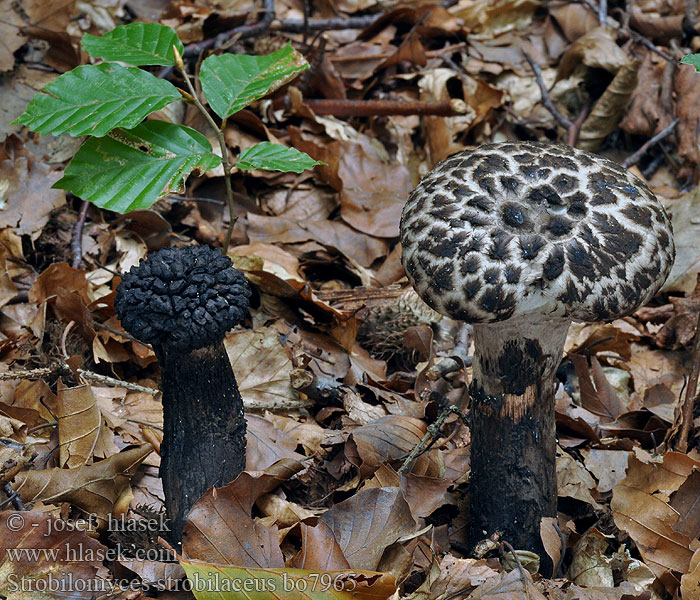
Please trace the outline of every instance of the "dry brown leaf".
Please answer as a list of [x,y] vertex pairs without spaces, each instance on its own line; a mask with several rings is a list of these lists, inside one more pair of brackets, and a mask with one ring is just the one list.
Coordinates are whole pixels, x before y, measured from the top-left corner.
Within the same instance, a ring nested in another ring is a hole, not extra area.
[[130,480],[139,466],[152,450],[151,444],[145,444],[138,447],[123,451],[93,465],[76,467],[71,469],[51,469],[37,470],[19,473],[15,479],[14,485],[25,503],[40,501],[47,503],[69,502],[86,513],[95,516],[99,521],[100,525],[104,525],[108,516],[112,514],[123,494],[129,493]]
[[291,361],[279,341],[277,332],[270,327],[253,330],[234,331],[227,336],[224,342],[240,391],[248,407],[263,409],[272,409],[276,407],[284,407],[298,400],[298,393],[291,387],[289,375],[293,367]]
[[290,566],[310,570],[331,570],[348,569],[350,566],[329,525],[320,519],[314,526],[304,523],[300,523],[300,529],[302,541],[300,550],[292,559]]
[[700,549],[694,553],[690,563],[688,572],[682,575],[680,588],[682,597],[685,599],[694,599],[700,597]]
[[254,414],[245,415],[247,427],[246,469],[250,471],[261,471],[283,459],[300,461],[306,458],[296,452],[297,442],[294,438],[276,427],[266,419]]
[[415,523],[399,488],[390,487],[386,488],[373,488],[361,491],[344,501],[336,504],[319,518],[329,526],[352,569],[375,570],[385,549],[402,537],[415,531]]
[[9,71],[13,69],[15,62],[14,52],[18,49],[26,42],[27,38],[21,35],[20,28],[26,24],[21,18],[19,14],[14,10],[15,4],[14,0],[2,0],[0,3],[0,13],[3,17],[0,21],[0,71]]
[[594,509],[601,509],[602,507],[595,499],[591,493],[596,487],[595,481],[585,468],[568,454],[558,449],[557,452],[556,467],[558,488],[558,495],[561,497],[571,497],[591,505]]
[[92,463],[93,455],[104,457],[104,448],[99,449],[103,452],[96,453],[103,426],[102,417],[91,388],[88,384],[71,388],[60,386],[58,392],[58,408],[56,416],[58,422],[59,444],[60,453],[59,462],[60,466],[69,468]]
[[248,220],[249,224],[247,234],[252,242],[276,243],[298,243],[312,240],[337,251],[363,266],[368,267],[377,259],[386,255],[388,246],[386,242],[364,234],[343,223],[335,221],[300,221],[290,220],[283,217],[271,217],[259,216],[248,212]]
[[343,183],[341,194],[341,218],[357,230],[379,238],[398,238],[398,227],[404,203],[413,186],[407,169],[395,161],[380,158],[376,150],[370,148],[369,143],[358,144],[344,141],[339,162],[338,173]]
[[610,557],[606,555],[609,545],[613,538],[605,535],[593,527],[579,540],[573,550],[572,561],[568,571],[568,577],[576,584],[585,587],[606,587],[611,588],[615,585]]
[[552,4],[549,8],[549,13],[557,22],[569,42],[574,42],[581,37],[590,31],[598,27],[599,23],[597,18],[589,8],[582,4],[564,3]]
[[678,64],[674,82],[674,90],[676,101],[675,111],[680,120],[676,130],[678,137],[678,152],[680,157],[693,164],[700,162],[700,150],[698,149],[696,136],[693,129],[700,118],[700,109],[696,102],[692,101],[694,95],[700,94],[700,77],[692,65]]
[[188,558],[244,567],[281,568],[285,566],[277,535],[277,527],[253,520],[251,513],[254,503],[263,495],[270,492],[302,469],[302,464],[293,460],[283,460],[263,472],[244,472],[233,482],[221,488],[211,488],[195,504],[190,511],[183,531],[183,551]]
[[595,152],[607,136],[615,130],[622,118],[629,103],[631,97],[638,84],[638,74],[640,62],[634,59],[629,59],[616,73],[613,80],[607,87],[601,96],[595,103],[579,132],[577,147],[581,149]]
[[5,511],[0,513],[0,593],[3,597],[21,600],[48,600],[59,597],[53,593],[69,590],[70,596],[61,593],[60,597],[76,600],[92,600],[98,591],[107,592],[111,590],[112,584],[101,576],[105,573],[101,562],[107,555],[107,548],[75,525],[55,519],[46,513],[35,511],[17,512]]
[[450,9],[450,13],[463,20],[465,29],[473,34],[478,34],[476,39],[491,39],[508,31],[524,28],[529,24],[535,11],[541,3],[536,0],[462,0]]
[[627,478],[614,487],[611,505],[615,524],[635,541],[644,561],[658,577],[669,571],[688,572],[691,559],[695,550],[700,547],[700,541],[692,539],[674,529],[678,519],[678,514],[669,503],[669,495],[680,488],[694,470],[700,468],[700,463],[685,455],[671,451],[665,455],[662,462],[643,463],[635,457],[630,457]]
[[507,573],[500,573],[496,576],[488,579],[471,593],[469,597],[470,600],[521,600],[524,598],[531,600],[545,600],[545,598],[539,590],[533,584],[531,575],[524,569],[516,568]]
[[590,368],[585,357],[580,355],[570,354],[569,356],[575,367],[579,380],[581,399],[581,407],[602,418],[603,422],[613,421],[623,413],[625,408],[619,398],[616,391],[607,380],[600,364],[595,356],[590,358]]
[[441,560],[439,566],[439,573],[429,587],[429,594],[424,597],[430,600],[441,598],[461,597],[487,581],[499,576],[499,573],[490,566],[485,559],[478,559],[468,558],[464,559],[456,558],[451,554],[447,554]]
[[584,457],[584,463],[587,470],[595,476],[598,481],[597,488],[599,492],[604,493],[610,491],[621,481],[626,477],[626,470],[631,452],[619,450],[585,449],[581,451]]
[[[356,429],[352,430],[351,438],[346,446],[346,456],[359,468],[361,477],[365,478],[374,472],[385,461],[403,458],[419,443],[426,431],[426,426],[424,422],[414,418],[395,415],[383,417]],[[442,460],[440,455],[435,449],[431,449],[417,458],[411,470],[414,474],[438,477],[442,476]]]
[[18,234],[29,235],[34,240],[40,236],[42,228],[48,223],[50,212],[65,203],[65,191],[50,188],[61,177],[61,173],[40,162],[30,162],[25,156],[12,161],[8,160],[0,162],[0,227],[12,227]]

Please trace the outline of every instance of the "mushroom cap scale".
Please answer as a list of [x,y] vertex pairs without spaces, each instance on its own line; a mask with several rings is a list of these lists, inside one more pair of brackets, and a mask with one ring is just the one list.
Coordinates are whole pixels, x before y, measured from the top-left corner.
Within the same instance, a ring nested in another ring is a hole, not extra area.
[[123,327],[132,335],[143,342],[166,347],[173,352],[188,352],[220,342],[229,330],[244,319],[247,313],[250,289],[244,275],[233,268],[231,260],[218,249],[203,247],[167,248],[151,253],[125,274],[117,289],[115,308]]
[[650,300],[660,289],[672,268],[675,252],[670,221],[659,201],[644,183],[615,162],[574,148],[533,142],[506,142],[486,145],[454,155],[440,163],[424,177],[406,202],[401,221],[402,263],[417,293],[435,310],[454,319],[475,323],[503,321],[526,313],[588,322],[614,319],[629,314]]

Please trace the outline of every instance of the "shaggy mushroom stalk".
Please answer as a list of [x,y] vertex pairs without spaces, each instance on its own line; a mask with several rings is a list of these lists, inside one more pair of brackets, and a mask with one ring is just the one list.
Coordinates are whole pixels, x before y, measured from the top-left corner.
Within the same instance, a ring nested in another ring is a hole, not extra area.
[[401,220],[402,261],[410,282],[426,303],[441,314],[473,324],[474,340],[473,379],[471,385],[471,427],[470,522],[467,542],[472,546],[495,533],[518,549],[534,551],[540,556],[544,573],[552,569],[539,535],[542,517],[556,517],[557,488],[555,464],[556,436],[554,413],[555,372],[561,360],[568,328],[572,321],[596,322],[613,320],[629,314],[646,303],[658,292],[670,272],[675,252],[670,221],[660,203],[643,182],[612,161],[573,148],[532,142],[507,142],[482,146],[450,157],[427,174],[408,198]]
[[212,486],[221,486],[235,479],[245,467],[246,430],[242,399],[223,342],[226,332],[243,320],[247,312],[250,289],[244,277],[219,250],[206,247],[165,248],[150,254],[124,276],[117,290],[115,309],[124,329],[136,338],[152,345],[161,369],[161,384],[164,421],[164,432],[161,450],[161,471],[167,512],[171,522],[170,541],[178,545],[189,508]]

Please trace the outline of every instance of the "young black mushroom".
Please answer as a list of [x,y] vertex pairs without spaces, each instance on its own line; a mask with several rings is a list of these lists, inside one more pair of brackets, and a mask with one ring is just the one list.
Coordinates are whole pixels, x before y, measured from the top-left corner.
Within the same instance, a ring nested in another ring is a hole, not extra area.
[[426,175],[408,199],[401,219],[402,263],[413,286],[427,304],[444,315],[474,324],[473,380],[470,388],[472,433],[469,543],[473,545],[497,532],[516,548],[539,553],[544,571],[551,567],[540,540],[540,523],[542,516],[556,516],[557,489],[555,468],[554,375],[562,356],[570,321],[609,321],[629,314],[655,296],[670,272],[675,253],[671,224],[662,206],[644,183],[612,161],[573,148],[530,142],[488,144],[447,158]]
[[126,274],[117,289],[115,308],[124,329],[139,340],[152,345],[161,368],[161,383],[164,420],[164,433],[161,454],[161,471],[167,512],[171,521],[170,542],[179,543],[188,511],[209,487],[224,485],[237,477],[245,466],[246,431],[242,399],[223,342],[226,332],[244,319],[247,313],[250,289],[244,277],[219,250],[206,247],[167,248],[150,254]]

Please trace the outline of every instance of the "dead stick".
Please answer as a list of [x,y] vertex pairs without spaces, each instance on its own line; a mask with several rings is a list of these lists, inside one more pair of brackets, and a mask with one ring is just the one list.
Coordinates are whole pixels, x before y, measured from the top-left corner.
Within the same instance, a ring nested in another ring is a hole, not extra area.
[[183,55],[185,57],[192,57],[197,56],[206,49],[217,48],[221,46],[234,38],[238,39],[252,37],[260,35],[269,29],[275,17],[275,7],[274,0],[263,0],[263,15],[256,23],[243,25],[221,33],[212,38],[206,39],[201,42],[186,46]]
[[623,161],[622,165],[625,169],[637,163],[648,150],[652,146],[671,134],[680,121],[680,118],[676,118],[672,123],[642,145],[638,150]]
[[535,75],[536,80],[540,89],[543,104],[559,124],[568,131],[572,125],[572,121],[560,113],[552,101],[543,79],[541,68],[527,53],[523,52],[526,59],[530,65]]
[[89,203],[88,201],[83,201],[81,205],[76,223],[73,230],[70,245],[73,256],[72,267],[75,269],[79,269],[82,261],[82,235]]
[[460,105],[462,101],[415,102],[392,100],[352,100],[330,99],[305,99],[303,104],[319,115],[332,115],[340,118],[397,115],[421,115],[456,116],[464,113]]

